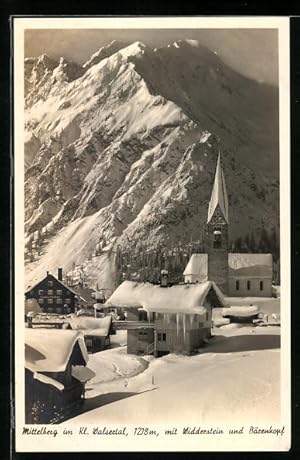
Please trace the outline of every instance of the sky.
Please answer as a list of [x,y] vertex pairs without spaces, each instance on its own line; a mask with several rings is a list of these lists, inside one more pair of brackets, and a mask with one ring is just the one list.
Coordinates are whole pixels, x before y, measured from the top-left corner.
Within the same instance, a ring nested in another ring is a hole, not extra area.
[[167,45],[177,40],[186,38],[199,40],[200,44],[205,46],[218,53],[222,60],[241,74],[258,81],[278,85],[278,34],[276,29],[151,29],[48,29],[32,29],[25,32],[25,57],[38,56],[44,53],[51,57],[58,59],[62,56],[69,60],[72,60],[80,64],[84,63],[93,53],[113,40],[117,40],[131,43],[135,41],[140,41],[153,48]]

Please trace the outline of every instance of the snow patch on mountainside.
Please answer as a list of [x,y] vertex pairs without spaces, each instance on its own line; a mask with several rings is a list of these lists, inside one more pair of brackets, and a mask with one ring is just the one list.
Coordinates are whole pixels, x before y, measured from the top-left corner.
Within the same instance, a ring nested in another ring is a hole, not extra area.
[[[172,245],[178,241],[187,242],[192,238],[198,239],[205,220],[218,151],[222,151],[222,164],[227,182],[230,205],[231,238],[249,231],[278,224],[278,181],[276,165],[277,156],[274,117],[276,102],[272,91],[240,76],[227,67],[214,53],[189,40],[177,40],[172,46],[152,50],[139,41],[124,47],[120,42],[113,42],[97,51],[82,67],[62,59],[58,62],[45,55],[25,60],[26,113],[25,118],[25,221],[27,260],[26,281],[38,280],[48,270],[56,271],[58,265],[70,270],[74,264],[84,264],[92,282],[114,283],[114,252],[118,243],[123,248],[155,247],[159,244]],[[111,251],[93,258],[96,245],[102,246],[105,241]],[[270,131],[275,139],[270,142]]]

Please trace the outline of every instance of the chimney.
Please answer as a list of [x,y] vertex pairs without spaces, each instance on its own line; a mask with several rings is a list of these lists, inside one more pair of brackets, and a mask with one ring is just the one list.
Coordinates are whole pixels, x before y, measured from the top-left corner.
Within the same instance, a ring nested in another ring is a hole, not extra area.
[[46,272],[47,276],[49,275],[49,271]]
[[163,270],[165,269],[161,270],[160,285],[162,287],[168,287],[168,270]]
[[61,281],[62,281],[63,275],[62,268],[58,268],[58,280]]

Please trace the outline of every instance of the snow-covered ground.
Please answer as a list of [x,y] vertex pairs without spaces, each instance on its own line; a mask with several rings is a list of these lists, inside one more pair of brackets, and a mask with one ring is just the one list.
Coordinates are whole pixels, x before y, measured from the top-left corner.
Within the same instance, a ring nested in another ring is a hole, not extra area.
[[[151,423],[196,423],[219,422],[243,423],[254,421],[276,423],[280,416],[280,327],[272,326],[263,328],[230,324],[213,330],[214,336],[198,355],[188,357],[171,354],[161,358],[126,356],[126,347],[119,347],[90,356],[89,367],[98,375],[86,386],[86,397],[85,412],[69,421],[73,424],[95,424],[134,423],[138,422],[142,424]],[[124,330],[121,335],[114,336],[115,345],[124,343]]]

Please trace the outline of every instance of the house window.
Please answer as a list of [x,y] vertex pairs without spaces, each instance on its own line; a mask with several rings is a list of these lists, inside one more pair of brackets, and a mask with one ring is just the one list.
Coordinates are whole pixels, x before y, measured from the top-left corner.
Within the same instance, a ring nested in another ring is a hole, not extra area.
[[39,304],[44,304],[44,299],[43,298],[39,298],[38,301]]
[[56,304],[60,305],[61,303],[62,305],[62,299],[61,298],[57,298],[56,300]]
[[44,290],[38,290],[38,295],[43,295],[44,294]]
[[158,333],[157,336],[158,341],[164,341],[165,343],[166,339],[166,333]]
[[263,281],[260,281],[260,291],[263,291],[264,287],[263,286]]
[[48,290],[48,295],[53,295],[53,290]]
[[145,311],[139,311],[138,314],[138,320],[141,321],[147,321],[147,312]]
[[71,303],[71,299],[70,298],[66,298],[65,301],[66,304],[70,304]]
[[209,313],[207,310],[206,315],[206,321],[210,320],[209,319]]
[[251,287],[251,283],[248,279],[247,284],[247,290],[250,290]]
[[48,283],[48,287],[53,287],[53,281],[50,281],[49,279]]
[[237,280],[236,283],[236,290],[238,291],[240,286],[239,285],[239,280]]
[[49,304],[53,304],[53,299],[52,298],[48,298],[47,303]]
[[146,335],[147,337],[147,331],[139,331],[139,335],[141,336],[145,336]]
[[62,314],[62,308],[60,307],[59,306],[56,310],[56,312],[60,314],[61,312]]
[[62,295],[62,290],[58,289],[60,290],[56,290],[56,294],[58,295]]
[[92,338],[85,338],[85,343],[88,348],[92,348],[93,344],[93,342]]

